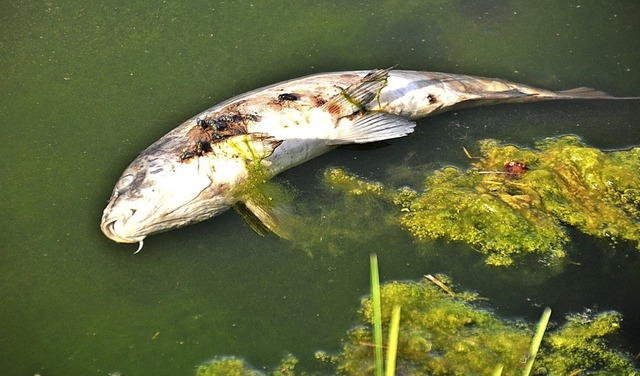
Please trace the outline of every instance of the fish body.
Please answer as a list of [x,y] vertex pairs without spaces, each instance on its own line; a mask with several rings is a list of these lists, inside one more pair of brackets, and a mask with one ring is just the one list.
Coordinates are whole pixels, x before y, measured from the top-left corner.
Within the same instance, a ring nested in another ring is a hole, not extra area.
[[211,218],[240,203],[269,229],[279,235],[277,213],[260,199],[252,196],[257,191],[246,188],[265,181],[283,171],[312,159],[340,145],[372,142],[401,137],[413,132],[414,120],[454,109],[481,105],[565,99],[615,99],[607,94],[588,88],[580,88],[557,92],[536,88],[499,79],[442,73],[386,69],[370,71],[353,71],[317,74],[287,81],[257,89],[224,101],[190,118],[144,150],[125,170],[116,184],[102,218],[101,229],[105,235],[116,242],[141,244],[145,236]]

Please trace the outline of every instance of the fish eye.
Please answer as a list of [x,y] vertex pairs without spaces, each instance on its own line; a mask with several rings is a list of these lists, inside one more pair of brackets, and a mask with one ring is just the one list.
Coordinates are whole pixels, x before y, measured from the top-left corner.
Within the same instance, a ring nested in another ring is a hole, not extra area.
[[125,189],[133,182],[134,178],[134,176],[130,174],[129,174],[122,176],[118,182],[115,188],[116,193]]

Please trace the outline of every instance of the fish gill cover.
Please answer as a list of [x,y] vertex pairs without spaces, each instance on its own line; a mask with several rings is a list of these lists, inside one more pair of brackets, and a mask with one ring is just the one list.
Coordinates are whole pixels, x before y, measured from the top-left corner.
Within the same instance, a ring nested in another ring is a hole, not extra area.
[[566,226],[572,226],[586,234],[616,242],[632,242],[640,250],[640,148],[616,151],[603,151],[587,146],[576,136],[565,137],[545,139],[537,143],[535,149],[520,148],[493,140],[480,141],[479,149],[480,157],[472,157],[471,167],[466,170],[456,167],[447,167],[428,173],[419,192],[409,188],[394,189],[377,182],[370,182],[339,169],[330,169],[323,176],[334,192],[338,190],[349,196],[372,195],[393,203],[400,210],[388,213],[416,238],[422,240],[442,239],[467,243],[484,254],[488,265],[509,266],[520,256],[533,254],[549,264],[565,257],[564,245],[569,239]]

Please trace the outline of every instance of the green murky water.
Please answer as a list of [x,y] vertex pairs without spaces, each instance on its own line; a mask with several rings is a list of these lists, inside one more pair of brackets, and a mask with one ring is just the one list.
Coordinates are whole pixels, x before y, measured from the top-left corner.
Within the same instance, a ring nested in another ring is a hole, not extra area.
[[[479,254],[457,244],[420,245],[398,229],[380,233],[374,218],[362,219],[355,213],[344,213],[362,224],[362,234],[345,239],[330,239],[331,251],[318,244],[308,254],[299,246],[271,237],[259,238],[232,212],[206,222],[149,238],[142,253],[134,256],[135,246],[118,245],[103,237],[98,227],[101,213],[117,177],[137,153],[186,118],[230,96],[273,82],[315,72],[397,66],[403,69],[432,70],[500,77],[553,89],[590,86],[618,95],[640,95],[640,3],[633,1],[536,2],[518,1],[408,1],[398,5],[377,1],[280,4],[243,1],[206,2],[140,1],[81,2],[72,0],[0,4],[0,123],[2,127],[0,181],[0,373],[10,375],[119,374],[123,375],[192,374],[196,365],[217,355],[237,354],[257,366],[274,365],[288,351],[302,359],[303,366],[312,369],[314,350],[337,350],[346,330],[355,322],[358,298],[368,290],[368,254],[374,250],[380,257],[382,280],[420,278],[424,273],[448,273],[464,289],[474,290],[490,298],[489,304],[505,317],[538,318],[542,306],[552,306],[555,317],[585,309],[618,310],[625,316],[623,334],[615,343],[635,355],[640,349],[640,308],[636,303],[640,278],[638,253],[628,243],[615,246],[574,233],[569,257],[577,263],[552,272],[534,263],[505,271],[485,266]],[[319,208],[329,204],[317,187],[324,168],[336,165],[372,179],[394,182],[399,166],[437,166],[468,163],[460,148],[489,137],[526,146],[543,137],[575,132],[593,147],[620,148],[640,144],[640,104],[567,102],[471,109],[421,121],[415,135],[380,148],[340,149],[281,175],[280,180],[297,189],[297,200]]]

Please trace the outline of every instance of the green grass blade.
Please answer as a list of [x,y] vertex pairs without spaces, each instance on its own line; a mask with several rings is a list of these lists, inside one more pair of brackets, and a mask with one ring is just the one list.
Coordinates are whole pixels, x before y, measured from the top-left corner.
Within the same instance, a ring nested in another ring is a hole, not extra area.
[[529,376],[533,366],[533,364],[546,329],[551,314],[551,310],[548,306],[544,311],[539,322],[529,350],[529,357],[526,364],[523,372],[523,376]]
[[387,355],[386,368],[385,376],[394,376],[395,370],[397,351],[399,331],[399,326],[401,310],[401,305],[397,305],[393,308],[389,334]]
[[383,376],[383,364],[382,341],[382,329],[381,312],[380,289],[377,256],[376,254],[371,254],[370,258],[371,278],[371,288],[373,308],[373,319],[374,341],[375,371],[377,376]]

